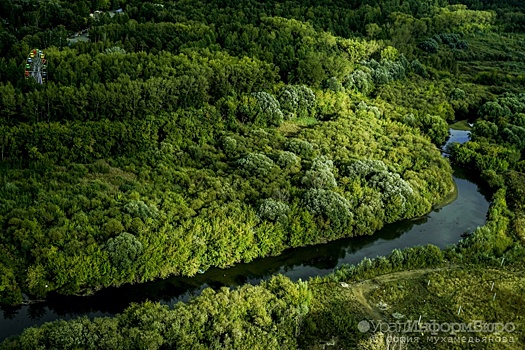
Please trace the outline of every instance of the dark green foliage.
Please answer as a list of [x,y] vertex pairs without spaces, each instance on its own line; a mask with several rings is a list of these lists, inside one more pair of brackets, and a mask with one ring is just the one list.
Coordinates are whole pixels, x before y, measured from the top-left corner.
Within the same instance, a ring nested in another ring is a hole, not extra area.
[[0,262],[0,299],[6,304],[17,304],[22,301],[22,297],[20,288],[17,284],[14,271]]
[[84,349],[162,349],[175,347],[179,349],[265,349],[269,348],[293,349],[297,347],[297,337],[304,318],[308,312],[312,294],[307,284],[302,282],[294,283],[280,275],[256,287],[248,285],[232,291],[224,288],[217,292],[208,289],[187,304],[179,303],[171,309],[157,303],[147,302],[141,305],[133,304],[120,315],[115,318],[98,318],[92,321],[86,318],[48,323],[41,327],[27,329],[20,337],[8,340],[1,345],[0,349],[76,349],[80,347]]
[[494,188],[500,188],[504,180],[501,175],[509,169],[521,169],[520,165],[525,155],[525,129],[522,125],[522,115],[525,110],[525,94],[506,94],[494,101],[490,101],[481,106],[479,113],[480,118],[474,125],[472,137],[472,142],[464,145],[456,145],[452,147],[452,159],[458,164],[472,168],[482,172],[482,176]]
[[418,43],[417,47],[422,50],[428,53],[433,54],[438,53],[439,47],[440,44],[445,45],[451,49],[464,50],[468,50],[468,43],[464,40],[462,40],[460,34],[454,33],[440,33],[442,34],[437,34],[432,37]]
[[415,60],[411,62],[411,67],[414,73],[421,76],[421,77],[428,78],[428,73],[426,68],[424,65],[423,66],[419,60]]
[[464,50],[468,49],[468,44],[465,40],[461,40],[461,35],[456,33],[443,33],[434,36],[435,40],[439,43],[446,45],[450,48],[453,49]]
[[451,93],[450,96],[452,100],[462,100],[466,98],[466,94],[465,91],[459,88],[454,88]]
[[416,46],[422,50],[428,53],[434,54],[438,52],[439,46],[438,42],[436,40],[432,39],[428,39],[426,40],[421,42]]

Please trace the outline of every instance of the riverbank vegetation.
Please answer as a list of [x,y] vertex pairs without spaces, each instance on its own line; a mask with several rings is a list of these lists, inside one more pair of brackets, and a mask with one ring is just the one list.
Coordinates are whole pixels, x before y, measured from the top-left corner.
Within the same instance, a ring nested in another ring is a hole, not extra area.
[[[8,14],[0,25],[0,46],[6,55],[0,59],[0,303],[20,304],[23,294],[40,298],[53,291],[65,294],[82,294],[113,285],[142,282],[175,274],[191,276],[212,266],[227,267],[235,263],[278,254],[287,248],[321,243],[338,238],[372,234],[385,224],[424,215],[453,191],[450,163],[438,152],[448,136],[448,124],[459,118],[475,122],[469,143],[449,147],[450,161],[477,174],[495,193],[486,223],[457,245],[443,251],[431,246],[411,248],[340,269],[327,277],[294,284],[280,276],[255,287],[205,292],[188,304],[178,304],[173,310],[151,303],[133,306],[115,318],[62,321],[27,330],[21,337],[3,343],[2,348],[192,348],[255,348],[265,343],[284,348],[320,348],[329,344],[366,349],[385,348],[388,335],[358,332],[359,316],[391,320],[393,313],[412,318],[422,315],[460,322],[477,316],[489,321],[520,322],[523,318],[523,258],[525,185],[524,5],[508,0],[492,4],[476,1],[381,1],[242,2],[214,1],[160,2],[118,1],[33,3],[11,0],[0,4],[0,13]],[[23,77],[25,60],[33,46],[45,49],[50,80],[43,86]],[[485,279],[499,280],[496,301],[476,289]],[[89,26],[89,41],[67,45],[67,36]],[[89,16],[89,11],[114,9],[122,5],[122,14]],[[395,278],[370,282],[366,290],[357,281],[392,274]],[[523,345],[523,325],[519,325],[515,345]],[[473,294],[487,302],[474,308]],[[458,304],[463,305],[465,312],[454,318]],[[429,269],[415,275],[403,271]],[[379,300],[389,307],[376,308]],[[428,303],[415,303],[422,296]]]

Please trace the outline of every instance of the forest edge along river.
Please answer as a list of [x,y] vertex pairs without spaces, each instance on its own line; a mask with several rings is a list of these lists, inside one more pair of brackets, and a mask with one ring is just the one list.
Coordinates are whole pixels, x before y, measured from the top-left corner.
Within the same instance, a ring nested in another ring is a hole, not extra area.
[[[84,316],[90,317],[111,316],[121,312],[133,302],[158,301],[164,304],[172,305],[180,301],[186,301],[206,288],[233,287],[248,283],[255,284],[276,274],[282,274],[295,281],[301,279],[329,274],[336,268],[346,264],[356,264],[364,258],[388,255],[393,249],[401,249],[414,246],[432,244],[441,248],[457,243],[465,232],[472,232],[475,228],[484,224],[490,202],[480,187],[466,177],[464,173],[457,169],[453,175],[457,190],[452,202],[442,206],[423,217],[387,225],[372,236],[365,236],[342,239],[324,244],[286,250],[279,256],[256,259],[252,262],[239,264],[227,269],[211,268],[204,273],[193,277],[174,277],[142,284],[130,285],[105,289],[87,297],[67,296],[52,294],[46,301],[14,307],[4,307],[0,327],[0,341],[10,336],[19,334],[26,328],[59,319],[66,320]],[[447,143],[468,141],[468,131],[450,130],[451,135]]]

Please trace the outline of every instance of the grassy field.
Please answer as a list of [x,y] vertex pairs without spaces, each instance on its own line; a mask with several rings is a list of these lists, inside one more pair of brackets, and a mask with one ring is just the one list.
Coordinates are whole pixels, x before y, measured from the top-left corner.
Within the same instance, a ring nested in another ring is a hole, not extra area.
[[[355,283],[327,283],[311,284],[314,295],[312,308],[304,325],[304,348],[311,349],[369,349],[519,349],[525,348],[525,330],[523,322],[525,318],[525,273],[521,271],[496,270],[454,266],[441,269],[424,269],[398,272]],[[429,331],[403,333],[402,328],[393,329],[388,327],[392,324],[419,321],[423,325],[435,322],[443,330],[433,334]],[[446,329],[451,323],[468,324],[478,321],[488,325],[483,332],[451,332]],[[489,329],[493,323],[507,324],[505,331],[497,332]],[[402,342],[403,336],[409,340],[405,343]]]

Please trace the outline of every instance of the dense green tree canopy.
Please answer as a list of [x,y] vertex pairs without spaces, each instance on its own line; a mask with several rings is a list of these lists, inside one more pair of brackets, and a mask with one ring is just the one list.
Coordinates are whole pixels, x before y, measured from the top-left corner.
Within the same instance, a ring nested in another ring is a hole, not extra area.
[[[171,1],[105,0],[41,1],[7,0],[0,2],[0,192],[0,303],[19,304],[24,297],[43,298],[50,292],[81,294],[125,283],[138,283],[172,275],[192,276],[212,266],[221,267],[281,253],[284,249],[374,233],[388,223],[423,216],[454,191],[450,164],[438,150],[448,137],[449,122],[462,118],[474,123],[470,142],[449,146],[450,161],[478,174],[496,192],[488,223],[446,254],[457,263],[493,262],[496,256],[517,260],[522,248],[512,240],[524,238],[521,178],[525,168],[525,67],[523,49],[525,38],[525,9],[520,1],[438,0],[426,1],[370,0],[244,1],[212,0]],[[97,348],[191,348],[294,347],[310,302],[307,285],[276,278],[256,287],[206,292],[189,304],[169,309],[152,303],[133,306],[116,319],[62,321],[30,330],[21,338],[6,343],[6,348]],[[364,260],[361,264],[338,273],[349,278],[404,268],[441,265],[445,259],[444,252],[428,247],[393,253],[388,259]],[[45,50],[48,78],[44,85],[24,76],[28,53],[35,47]]]

